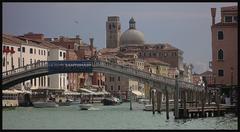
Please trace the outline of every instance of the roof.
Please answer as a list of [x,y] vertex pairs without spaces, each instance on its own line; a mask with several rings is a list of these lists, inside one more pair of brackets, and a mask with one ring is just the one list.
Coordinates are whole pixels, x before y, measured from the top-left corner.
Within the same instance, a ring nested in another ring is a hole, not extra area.
[[168,66],[170,66],[170,64],[159,60],[160,59],[152,58],[144,58],[145,61],[151,64],[158,64]]
[[13,37],[13,36],[8,35],[6,34],[2,34],[2,41],[3,43],[7,43],[13,45],[18,46],[22,43],[24,43],[24,41],[18,39]]
[[6,42],[12,44],[18,45],[20,46],[22,44],[32,46],[43,48],[49,48],[45,46],[39,44],[40,42],[30,39],[22,37],[23,36],[16,36],[4,34],[2,34],[3,40],[3,42]]
[[222,6],[221,11],[237,11],[238,9],[238,7],[236,6],[229,6],[225,7],[223,7]]
[[226,23],[220,22],[215,24],[211,27],[222,26],[233,26],[237,27],[238,25],[238,23]]
[[104,48],[102,49],[101,49],[98,51],[102,54],[107,53],[117,53],[119,50],[119,48]]
[[29,40],[28,41],[29,46],[31,43],[33,46],[37,46],[43,48],[50,48],[48,46],[40,44],[43,43],[39,40],[32,39],[20,36],[18,36],[19,39],[27,41],[25,40]]
[[200,74],[198,75],[205,76],[212,75],[212,72],[210,71],[206,71]]

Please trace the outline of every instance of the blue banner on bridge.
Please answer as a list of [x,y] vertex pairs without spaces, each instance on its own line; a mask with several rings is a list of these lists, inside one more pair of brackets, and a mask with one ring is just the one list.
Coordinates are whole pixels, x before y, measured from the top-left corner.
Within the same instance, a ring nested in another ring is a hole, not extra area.
[[48,61],[48,71],[51,73],[69,73],[73,72],[71,73],[84,72],[91,73],[92,71],[92,61],[84,61],[78,60],[80,61]]

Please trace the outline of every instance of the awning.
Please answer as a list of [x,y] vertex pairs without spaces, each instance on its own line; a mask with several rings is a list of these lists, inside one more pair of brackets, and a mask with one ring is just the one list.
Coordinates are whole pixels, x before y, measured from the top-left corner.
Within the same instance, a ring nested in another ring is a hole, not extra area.
[[82,88],[79,90],[84,91],[80,93],[83,95],[98,95],[111,94],[109,92],[105,91],[98,92],[94,92],[88,89]]
[[139,92],[141,91],[133,90],[132,93],[138,96],[143,96],[143,93]]
[[94,94],[96,93],[92,91],[84,88],[79,89],[90,94]]
[[64,94],[67,95],[80,95],[80,93],[76,92],[69,91],[65,91]]

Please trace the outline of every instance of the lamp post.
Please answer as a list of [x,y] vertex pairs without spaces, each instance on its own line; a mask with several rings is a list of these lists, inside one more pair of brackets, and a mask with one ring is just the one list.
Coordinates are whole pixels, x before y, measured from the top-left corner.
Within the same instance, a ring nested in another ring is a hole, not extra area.
[[232,106],[233,103],[232,93],[233,91],[233,67],[229,68],[231,69],[231,80],[230,93],[230,102]]
[[130,110],[132,110],[132,86],[130,86],[129,90],[130,102]]

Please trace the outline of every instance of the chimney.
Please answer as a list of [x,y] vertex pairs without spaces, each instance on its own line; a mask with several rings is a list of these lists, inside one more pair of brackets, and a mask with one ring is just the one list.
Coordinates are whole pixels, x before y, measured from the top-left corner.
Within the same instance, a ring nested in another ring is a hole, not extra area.
[[93,56],[93,42],[94,38],[90,38],[89,41],[90,39],[90,44],[91,56]]
[[212,25],[216,24],[215,23],[216,10],[216,8],[211,8],[211,12],[212,20]]
[[60,40],[60,41],[64,41],[64,36],[59,36]]

